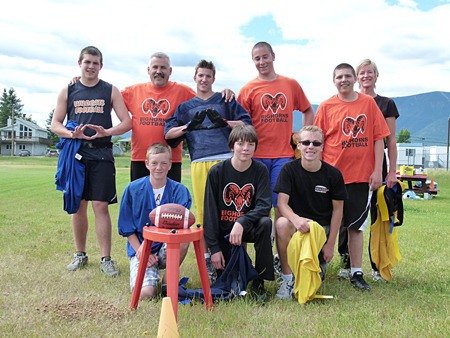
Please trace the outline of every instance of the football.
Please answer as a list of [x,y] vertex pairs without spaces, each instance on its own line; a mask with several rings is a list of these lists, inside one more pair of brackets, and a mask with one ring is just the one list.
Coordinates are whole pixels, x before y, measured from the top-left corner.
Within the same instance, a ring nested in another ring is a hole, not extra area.
[[163,204],[157,207],[150,212],[149,216],[150,220],[155,226],[163,228],[172,229],[186,229],[191,227],[195,222],[195,217],[191,211],[183,206],[178,204],[172,203],[167,204]]

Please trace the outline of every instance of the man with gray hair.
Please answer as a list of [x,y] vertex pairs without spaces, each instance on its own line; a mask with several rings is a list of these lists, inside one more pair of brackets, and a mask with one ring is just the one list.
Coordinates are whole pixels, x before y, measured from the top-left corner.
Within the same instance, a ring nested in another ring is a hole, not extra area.
[[[165,121],[172,116],[179,105],[180,104],[196,96],[195,91],[186,85],[168,80],[172,74],[172,69],[170,59],[168,55],[161,52],[156,52],[150,57],[149,64],[147,68],[147,72],[150,78],[149,82],[136,84],[125,88],[122,92],[123,99],[132,117],[131,156],[130,177],[131,181],[149,175],[149,172],[145,165],[146,156],[146,152],[149,146],[157,142],[167,143],[164,137],[164,133]],[[172,167],[168,173],[168,177],[179,182],[181,181],[182,143],[172,150]],[[234,97],[234,93],[230,90],[226,90],[221,93],[229,100]]]
[[[186,85],[168,80],[172,73],[172,69],[169,56],[161,52],[156,52],[150,57],[149,64],[147,68],[147,72],[150,78],[149,82],[136,84],[125,88],[122,92],[123,99],[132,117],[131,154],[130,179],[132,181],[150,174],[145,164],[146,156],[146,152],[149,146],[155,143],[160,142],[167,144],[164,138],[164,134],[165,120],[172,116],[179,104],[192,98],[196,95],[195,91]],[[182,143],[173,149],[172,166],[167,176],[176,181],[181,182]]]

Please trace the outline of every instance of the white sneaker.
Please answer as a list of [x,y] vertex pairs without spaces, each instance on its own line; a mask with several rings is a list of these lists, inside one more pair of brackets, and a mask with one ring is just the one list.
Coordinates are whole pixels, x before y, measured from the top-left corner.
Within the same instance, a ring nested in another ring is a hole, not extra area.
[[111,277],[117,277],[119,274],[119,269],[116,262],[110,258],[109,259],[100,261],[100,269],[106,276]]
[[372,270],[374,271],[372,271],[372,275],[373,281],[375,281],[386,282],[386,281],[381,275],[379,271]]
[[292,298],[294,283],[294,277],[290,280],[284,279],[286,278],[281,277],[281,280],[279,288],[275,296],[276,298],[281,299],[290,299]]
[[340,279],[350,279],[351,275],[351,270],[349,269],[343,269],[341,268],[338,273],[337,277]]
[[79,269],[80,269],[88,264],[88,256],[75,253],[74,256],[73,260],[70,264],[66,266],[66,269],[70,271],[75,271]]

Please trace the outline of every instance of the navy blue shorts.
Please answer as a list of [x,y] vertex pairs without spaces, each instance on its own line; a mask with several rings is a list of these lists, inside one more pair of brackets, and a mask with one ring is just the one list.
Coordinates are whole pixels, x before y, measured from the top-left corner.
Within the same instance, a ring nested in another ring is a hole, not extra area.
[[276,183],[280,172],[284,164],[292,160],[292,158],[277,158],[273,159],[259,158],[253,158],[256,160],[264,164],[267,168],[269,172],[270,180],[272,195],[272,203],[273,207],[277,208],[278,193],[273,192],[274,187]]

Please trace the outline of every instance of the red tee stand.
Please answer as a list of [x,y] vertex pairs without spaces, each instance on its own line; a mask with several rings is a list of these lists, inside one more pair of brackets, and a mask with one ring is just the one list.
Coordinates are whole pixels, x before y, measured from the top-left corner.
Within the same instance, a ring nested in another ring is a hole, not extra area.
[[178,301],[179,268],[180,254],[180,243],[193,242],[202,287],[204,295],[205,304],[207,310],[213,310],[213,304],[204,254],[203,243],[203,228],[181,229],[168,229],[151,226],[143,228],[143,234],[144,240],[142,253],[140,258],[138,271],[130,305],[131,310],[137,308],[147,265],[153,242],[161,242],[167,244],[166,255],[166,270],[167,296],[171,298],[175,318],[177,319]]

